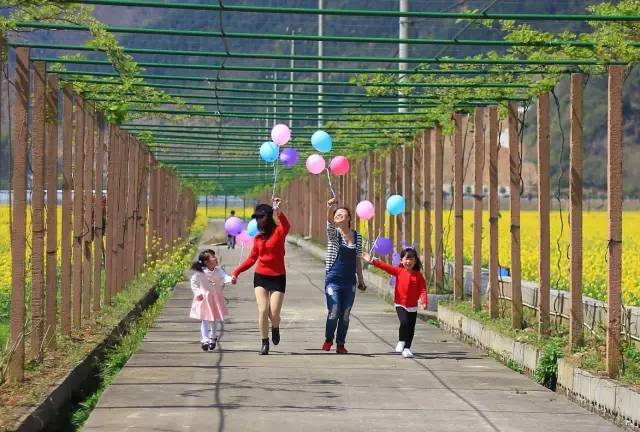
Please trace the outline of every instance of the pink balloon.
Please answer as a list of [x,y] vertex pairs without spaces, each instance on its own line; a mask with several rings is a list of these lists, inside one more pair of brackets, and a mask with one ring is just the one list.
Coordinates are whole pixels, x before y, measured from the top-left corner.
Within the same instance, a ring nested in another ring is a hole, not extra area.
[[348,172],[350,167],[347,158],[343,156],[336,156],[330,161],[329,167],[332,173],[338,176],[344,175]]
[[373,205],[370,201],[364,200],[359,203],[356,207],[356,213],[360,218],[364,220],[368,220],[374,217],[375,210]]
[[291,136],[291,132],[288,126],[283,124],[276,124],[272,129],[271,133],[272,141],[276,144],[280,146],[285,145],[290,140]]
[[242,246],[248,246],[252,243],[253,239],[247,232],[248,231],[244,230],[237,236],[236,237],[236,243]]
[[319,174],[324,171],[325,167],[325,161],[323,157],[317,154],[312,154],[307,158],[306,162],[306,166],[309,172],[313,174]]

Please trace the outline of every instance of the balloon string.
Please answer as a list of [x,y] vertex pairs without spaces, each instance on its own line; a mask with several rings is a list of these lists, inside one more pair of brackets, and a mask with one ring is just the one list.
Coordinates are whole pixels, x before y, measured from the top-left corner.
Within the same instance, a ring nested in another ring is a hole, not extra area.
[[335,192],[332,186],[329,170],[327,167],[326,171],[328,182],[329,187],[332,194],[332,196],[335,200],[336,196]]
[[276,185],[278,174],[277,166],[277,162],[278,161],[274,162],[274,180],[272,192],[271,201],[273,201],[275,194]]
[[243,257],[244,246],[244,242],[241,242],[241,251],[239,260],[238,265],[238,266],[242,263]]
[[374,248],[375,248],[377,242],[380,237],[380,232],[379,232],[374,242],[373,242],[369,251],[369,255],[370,254],[372,253]]

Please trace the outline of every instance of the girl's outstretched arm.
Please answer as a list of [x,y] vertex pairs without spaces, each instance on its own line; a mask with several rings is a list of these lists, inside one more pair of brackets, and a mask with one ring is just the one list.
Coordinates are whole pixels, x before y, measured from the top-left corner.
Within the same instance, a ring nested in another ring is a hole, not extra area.
[[397,276],[402,270],[402,268],[388,264],[377,259],[373,259],[371,262],[375,267],[379,268],[384,271],[391,275]]

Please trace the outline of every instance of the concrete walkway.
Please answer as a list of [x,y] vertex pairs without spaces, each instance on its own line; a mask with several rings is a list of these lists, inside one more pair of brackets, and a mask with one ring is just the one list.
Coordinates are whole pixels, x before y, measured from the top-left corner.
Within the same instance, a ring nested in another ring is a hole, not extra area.
[[[358,294],[352,315],[347,345],[349,356],[319,350],[324,338],[325,302],[323,291],[323,264],[293,246],[287,246],[288,286],[281,327],[282,341],[267,357],[256,354],[260,343],[251,272],[241,275],[238,285],[227,288],[230,314],[219,348],[212,352],[201,352],[199,341],[199,322],[187,318],[192,296],[187,283],[181,283],[141,346],[104,394],[85,426],[85,431],[330,431],[390,431],[394,430],[457,431],[620,431],[614,425],[531,381],[428,324],[418,321],[414,343],[415,359],[404,359],[394,352],[398,323],[393,309],[372,293]],[[239,262],[240,250],[219,249],[229,272]]]

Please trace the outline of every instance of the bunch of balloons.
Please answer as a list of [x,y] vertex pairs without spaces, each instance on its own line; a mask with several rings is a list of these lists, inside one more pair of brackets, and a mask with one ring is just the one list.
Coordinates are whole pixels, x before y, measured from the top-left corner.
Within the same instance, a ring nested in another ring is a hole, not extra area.
[[259,150],[260,157],[266,162],[270,163],[274,162],[279,158],[283,166],[289,168],[295,165],[300,157],[298,153],[293,147],[283,147],[281,152],[280,148],[288,143],[291,138],[291,131],[287,125],[281,124],[277,124],[272,128],[271,135],[272,140],[264,142],[261,146]]
[[[311,136],[311,143],[314,149],[320,153],[326,153],[331,151],[332,147],[332,138],[326,131],[318,130]],[[326,162],[323,156],[317,153],[314,153],[309,156],[306,161],[306,166],[308,171],[313,174],[321,174],[326,168]],[[335,156],[329,163],[329,169],[334,175],[339,176],[347,174],[350,168],[349,162],[347,158],[343,156]]]

